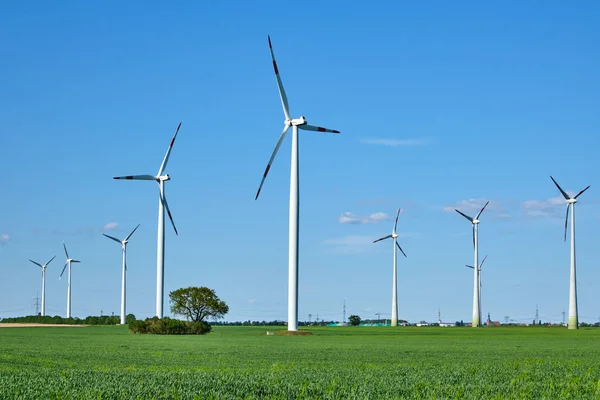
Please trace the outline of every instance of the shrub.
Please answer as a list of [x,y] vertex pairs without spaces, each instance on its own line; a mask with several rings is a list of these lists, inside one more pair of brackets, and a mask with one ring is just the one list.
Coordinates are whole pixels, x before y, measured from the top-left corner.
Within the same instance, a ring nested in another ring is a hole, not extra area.
[[178,334],[176,335],[187,334],[198,335],[208,333],[212,330],[211,326],[207,323],[202,321],[196,322],[190,322],[173,319],[166,317],[160,320],[157,316],[143,320],[136,320],[130,321],[128,325],[129,329],[132,333],[167,334]]

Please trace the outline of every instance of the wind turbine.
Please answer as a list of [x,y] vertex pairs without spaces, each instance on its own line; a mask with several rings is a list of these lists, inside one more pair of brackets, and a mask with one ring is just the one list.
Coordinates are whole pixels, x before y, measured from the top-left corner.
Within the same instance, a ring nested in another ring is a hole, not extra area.
[[[479,269],[474,269],[474,285],[473,308],[472,327],[476,327],[480,326],[480,318],[481,314],[480,303],[480,292]],[[472,223],[473,234],[474,256],[474,265],[479,265],[478,256],[478,224],[480,223],[479,218],[482,213],[489,203],[489,201],[487,201],[475,218],[470,217],[460,211],[456,209],[454,210],[467,219]]]
[[128,242],[130,238],[140,225],[138,224],[130,234],[122,241],[116,238],[109,235],[103,234],[106,237],[115,241],[121,245],[122,249],[122,282],[121,305],[121,314],[120,323],[125,325],[126,315],[126,272],[127,268],[126,263],[126,247]]
[[[479,304],[478,304],[480,312],[481,314],[481,289],[482,285],[481,280],[481,272],[482,266],[485,261],[487,257],[487,255],[486,255],[480,264],[478,268],[478,273],[479,291]],[[467,267],[473,269],[473,266],[469,265],[464,265]]]
[[164,251],[165,239],[164,216],[164,209],[166,208],[167,213],[177,236],[178,234],[168,204],[165,194],[165,182],[170,180],[169,174],[162,175],[166,166],[181,124],[180,122],[171,141],[162,163],[156,176],[150,175],[139,175],[115,177],[112,179],[141,180],[156,181],[159,186],[158,228],[157,255],[157,285],[156,308],[156,314],[159,318],[163,318],[164,280]]
[[276,155],[291,125],[292,128],[292,141],[291,164],[290,189],[289,232],[289,263],[288,298],[288,331],[296,331],[298,324],[298,256],[299,234],[299,169],[298,146],[298,129],[312,131],[336,133],[340,131],[328,129],[318,126],[308,125],[304,115],[297,119],[291,119],[289,111],[289,106],[286,94],[279,73],[271,43],[270,36],[268,38],[274,70],[285,117],[284,128],[274,149],[264,173],[256,195],[255,200],[258,198],[262,187]]
[[67,318],[71,318],[71,263],[80,263],[80,261],[69,257],[69,256],[65,245],[63,241],[63,245],[66,257],[66,261],[65,266],[64,266],[60,276],[59,279],[61,279],[63,274],[68,265],[68,281],[67,304]]
[[397,248],[401,251],[404,256],[407,257],[397,241],[398,234],[397,236],[396,230],[399,214],[402,209],[398,209],[396,218],[392,234],[389,235],[376,240],[373,243],[384,240],[389,238],[393,238],[394,245],[393,260],[393,282],[392,301],[392,305],[391,326],[395,327],[398,326],[397,295]]
[[565,199],[567,204],[565,226],[564,240],[566,241],[568,220],[569,216],[569,208],[572,207],[571,226],[571,242],[570,265],[570,287],[569,306],[568,329],[578,329],[578,313],[577,298],[576,275],[575,237],[575,212],[574,207],[578,197],[590,187],[589,185],[573,197],[570,197],[557,183],[552,176],[550,177]]
[[31,262],[40,267],[42,271],[42,289],[41,310],[41,316],[45,316],[45,272],[48,265],[56,256],[53,256],[48,262],[42,265],[37,262],[30,259],[28,260]]

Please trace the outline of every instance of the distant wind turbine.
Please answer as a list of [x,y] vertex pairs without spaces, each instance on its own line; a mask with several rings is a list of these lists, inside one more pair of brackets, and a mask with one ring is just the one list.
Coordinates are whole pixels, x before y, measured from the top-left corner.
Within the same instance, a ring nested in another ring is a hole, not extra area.
[[155,181],[159,184],[158,229],[157,256],[157,284],[156,307],[156,314],[159,318],[163,318],[164,288],[164,251],[165,239],[164,216],[164,209],[166,208],[168,216],[171,222],[176,235],[178,235],[168,204],[165,193],[165,182],[170,180],[169,174],[162,175],[166,166],[181,124],[180,122],[171,141],[168,149],[162,163],[156,176],[150,175],[138,175],[114,177],[113,179],[140,180]]
[[[481,279],[481,274],[482,266],[485,261],[487,257],[487,255],[486,255],[480,264],[478,270],[478,278],[480,291],[479,294],[479,310],[481,310],[481,290],[482,286]],[[473,266],[469,265],[464,265],[467,267],[473,269]]]
[[[472,327],[479,327],[480,325],[481,314],[480,303],[480,293],[479,270],[474,268],[474,284],[473,307]],[[474,265],[479,265],[478,256],[478,232],[479,218],[482,213],[489,203],[489,201],[487,201],[475,218],[470,217],[456,209],[454,210],[467,219],[472,223],[474,252]]]
[[45,272],[48,265],[56,256],[53,256],[48,262],[42,265],[37,262],[30,259],[28,260],[31,262],[40,267],[42,272],[42,289],[41,310],[41,316],[45,316]]
[[69,257],[69,256],[65,245],[63,241],[63,245],[66,257],[66,262],[60,275],[59,279],[61,279],[64,272],[68,265],[68,280],[67,303],[67,318],[71,318],[71,263],[80,263],[80,261]]
[[304,115],[297,119],[291,119],[289,111],[289,106],[286,94],[280,77],[269,35],[268,40],[277,83],[285,117],[284,128],[282,133],[274,149],[264,173],[256,195],[255,200],[258,198],[265,180],[277,153],[291,125],[292,128],[292,143],[291,166],[290,189],[289,235],[289,263],[288,298],[288,331],[296,331],[298,324],[298,256],[299,234],[299,169],[298,146],[298,129],[312,131],[336,133],[340,133],[339,131],[311,125],[308,125]]
[[125,325],[126,317],[126,272],[127,268],[126,263],[126,250],[127,244],[130,238],[140,225],[138,224],[130,234],[122,241],[112,236],[103,233],[104,236],[115,241],[121,245],[122,249],[122,280],[121,303],[121,312],[120,323]]
[[552,176],[550,177],[565,199],[567,204],[565,224],[564,240],[566,241],[568,220],[569,216],[569,208],[572,208],[571,225],[571,241],[570,264],[570,287],[569,306],[568,329],[578,329],[578,311],[577,298],[576,275],[575,235],[575,209],[574,207],[578,197],[590,187],[589,185],[578,193],[573,197],[570,197],[557,183]]
[[398,209],[396,218],[392,234],[389,235],[376,240],[372,243],[375,243],[389,238],[393,238],[393,280],[392,305],[391,326],[398,326],[398,312],[397,289],[397,248],[401,251],[404,256],[407,257],[397,241],[398,236],[396,232],[397,225],[399,214],[402,209]]

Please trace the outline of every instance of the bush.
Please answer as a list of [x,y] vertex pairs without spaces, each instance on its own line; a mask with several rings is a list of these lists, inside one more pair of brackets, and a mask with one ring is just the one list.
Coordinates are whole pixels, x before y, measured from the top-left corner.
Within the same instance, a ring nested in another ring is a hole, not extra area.
[[166,334],[187,334],[198,335],[208,333],[212,330],[211,326],[205,322],[190,322],[173,319],[166,317],[160,320],[157,316],[143,320],[133,320],[128,323],[129,330],[133,333]]
[[135,315],[130,313],[131,314],[127,314],[125,320],[126,324],[131,324],[129,323],[136,320]]

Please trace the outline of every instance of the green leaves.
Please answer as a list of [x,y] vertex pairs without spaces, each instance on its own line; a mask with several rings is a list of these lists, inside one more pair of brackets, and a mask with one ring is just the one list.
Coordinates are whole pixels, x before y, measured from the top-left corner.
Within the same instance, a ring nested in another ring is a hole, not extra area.
[[206,287],[190,287],[183,288],[170,292],[171,312],[176,315],[185,316],[188,320],[196,322],[203,321],[209,317],[222,318],[229,310],[227,304],[219,299],[214,290]]

